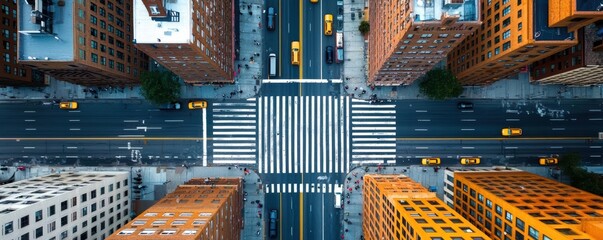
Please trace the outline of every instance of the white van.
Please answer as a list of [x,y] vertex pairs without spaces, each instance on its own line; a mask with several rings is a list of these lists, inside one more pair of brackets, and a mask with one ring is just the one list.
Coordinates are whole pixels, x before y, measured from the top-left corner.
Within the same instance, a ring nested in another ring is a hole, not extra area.
[[335,197],[334,204],[335,208],[341,208],[342,199],[341,198],[343,187],[342,185],[338,184],[336,186],[335,184],[334,194],[335,192]]
[[269,53],[269,76],[272,77],[276,76],[277,72],[277,62],[276,55],[275,53],[271,53],[270,55]]

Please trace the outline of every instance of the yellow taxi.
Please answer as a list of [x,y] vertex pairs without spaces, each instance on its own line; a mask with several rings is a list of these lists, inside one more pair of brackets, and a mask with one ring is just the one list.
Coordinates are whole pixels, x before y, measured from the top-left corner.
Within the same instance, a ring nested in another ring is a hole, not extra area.
[[199,100],[197,101],[190,101],[188,104],[188,108],[191,109],[202,109],[207,107],[207,101],[203,100]]
[[310,0],[311,3],[318,3],[318,0]]
[[74,101],[69,101],[71,102],[60,102],[59,107],[60,105],[60,109],[74,110],[78,108],[78,103]]
[[501,132],[502,134],[502,136],[508,136],[506,137],[513,136],[521,136],[522,134],[522,129],[520,128],[503,128]]
[[324,15],[324,34],[327,35],[332,35],[332,29],[333,15],[329,14],[325,14],[327,15]]
[[558,164],[558,159],[556,158],[540,158],[539,160],[539,164],[542,165],[553,165]]
[[475,165],[480,164],[480,158],[473,157],[470,157],[466,158],[461,158],[461,164],[466,165]]
[[292,50],[291,57],[291,64],[295,65],[299,65],[301,60],[299,59],[301,58],[300,51],[300,42],[298,41],[293,41],[291,45],[291,52]]
[[423,158],[422,161],[422,165],[439,165],[441,162],[440,158]]

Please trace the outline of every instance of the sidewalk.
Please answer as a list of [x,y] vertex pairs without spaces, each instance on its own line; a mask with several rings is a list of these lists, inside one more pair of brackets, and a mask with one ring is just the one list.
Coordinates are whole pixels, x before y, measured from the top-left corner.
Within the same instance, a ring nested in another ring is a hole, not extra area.
[[[240,59],[235,60],[234,68],[241,64],[241,69],[235,75],[235,84],[225,84],[221,87],[217,85],[193,86],[182,83],[181,94],[181,99],[193,99],[197,98],[216,99],[229,98],[246,99],[254,96],[259,92],[262,67],[265,57],[262,51],[263,36],[259,24],[263,24],[264,0],[239,0],[239,5],[235,9],[234,14],[238,14],[239,24],[238,28],[240,32],[236,33],[240,42],[234,46],[240,46],[240,49],[235,49]],[[145,99],[140,95],[140,86],[121,88],[115,87],[111,88],[85,87],[51,78],[49,86],[43,87],[0,87],[0,100],[67,100],[74,99],[78,100],[113,99]],[[97,93],[93,95],[89,90],[93,90]],[[255,45],[254,40],[260,43]],[[248,70],[245,65],[249,66]]]

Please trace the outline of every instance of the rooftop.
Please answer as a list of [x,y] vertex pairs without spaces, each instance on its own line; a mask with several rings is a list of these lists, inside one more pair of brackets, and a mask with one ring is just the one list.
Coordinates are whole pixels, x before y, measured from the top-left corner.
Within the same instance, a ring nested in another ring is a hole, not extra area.
[[20,181],[0,186],[0,215],[30,206],[53,198],[69,192],[76,191],[80,188],[120,175],[126,175],[129,173],[123,172],[65,172],[67,173],[55,174]]
[[439,21],[444,16],[459,16],[458,21],[477,21],[477,17],[478,7],[476,3],[477,0],[414,0],[413,11],[415,21]]
[[37,0],[34,5],[27,4],[24,0],[19,2],[18,13],[19,17],[18,21],[19,39],[18,37],[19,53],[19,60],[55,60],[70,61],[74,60],[74,56],[73,47],[74,43],[73,16],[74,1],[64,1],[63,7],[55,4],[47,4],[46,1]]
[[[142,44],[167,43],[189,43],[192,39],[192,17],[191,19],[192,6],[191,1],[187,0],[153,1],[148,1],[160,5],[162,1],[168,16],[164,17],[151,17],[143,0],[134,0],[133,4],[134,34],[134,39],[135,43]],[[155,5],[150,5],[148,9],[156,9]],[[154,12],[158,10],[150,10]]]

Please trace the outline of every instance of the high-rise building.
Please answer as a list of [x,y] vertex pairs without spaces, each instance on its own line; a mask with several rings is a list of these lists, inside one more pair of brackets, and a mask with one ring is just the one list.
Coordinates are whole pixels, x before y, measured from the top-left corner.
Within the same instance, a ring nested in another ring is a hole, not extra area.
[[2,48],[0,49],[0,53],[4,59],[0,73],[0,86],[13,85],[40,85],[44,83],[43,74],[32,70],[31,68],[17,63],[17,1],[4,1],[2,4],[2,19],[3,23],[0,27],[0,31],[2,31]]
[[445,171],[447,189],[452,186],[454,209],[484,232],[494,239],[536,239],[540,240],[583,239],[603,239],[603,197],[592,194],[541,176],[512,169],[499,168],[485,169],[459,169],[449,168]]
[[209,240],[216,239],[240,239],[240,231],[242,227],[243,199],[242,178],[207,178],[205,179],[192,179],[184,184],[177,187],[175,191],[167,195],[126,225],[117,231],[107,239],[111,240],[128,239],[205,239]]
[[445,59],[446,55],[468,35],[474,32],[479,26],[479,0],[404,0],[396,1],[370,0],[369,5],[369,16],[371,27],[369,34],[368,51],[368,58],[369,62],[368,77],[370,83],[381,86],[390,85],[408,85],[431,69],[439,62]]
[[128,172],[66,172],[64,173],[55,173],[45,176],[20,181],[0,186],[0,223],[2,227],[0,239],[103,239],[128,221],[130,212]]
[[217,83],[234,83],[234,0],[165,1],[161,0],[134,0],[134,41],[137,47],[146,53],[162,65],[180,77],[186,82],[190,84]]
[[565,0],[481,0],[481,13],[482,25],[475,34],[467,38],[448,55],[448,67],[464,85],[486,85],[505,77],[518,73],[530,64],[554,54],[577,44],[578,40],[576,34],[577,29],[590,24],[595,20],[603,17],[603,12],[596,12],[600,1]]
[[369,174],[364,176],[363,201],[363,218],[362,225],[364,239],[370,240],[393,239],[470,239],[475,240],[490,239],[483,233],[436,197],[436,193],[430,192],[419,184],[413,181],[409,177],[402,175],[375,175]]
[[571,48],[566,49],[551,56],[535,62],[530,67],[530,76],[532,80],[541,84],[556,84],[579,85],[590,85],[603,83],[603,51],[593,51],[593,46],[596,39],[597,26],[593,25],[589,25],[578,31],[578,37],[579,43]]
[[82,85],[129,85],[138,83],[140,72],[148,70],[148,56],[135,48],[132,43],[132,11],[131,1],[123,0],[75,0],[71,1],[63,0],[24,0],[19,3],[18,14],[19,18],[18,57],[20,63],[36,68],[58,79]]

